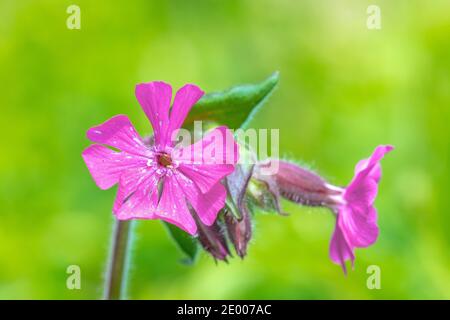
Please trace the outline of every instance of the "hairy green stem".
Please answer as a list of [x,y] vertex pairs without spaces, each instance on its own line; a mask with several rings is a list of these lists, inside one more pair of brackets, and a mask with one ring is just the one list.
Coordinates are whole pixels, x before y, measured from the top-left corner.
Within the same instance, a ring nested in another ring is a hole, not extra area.
[[105,282],[104,299],[111,300],[118,300],[124,297],[125,293],[127,276],[129,255],[130,255],[132,221],[130,220],[125,221],[115,220],[114,230],[113,231],[111,245],[111,249],[109,257]]

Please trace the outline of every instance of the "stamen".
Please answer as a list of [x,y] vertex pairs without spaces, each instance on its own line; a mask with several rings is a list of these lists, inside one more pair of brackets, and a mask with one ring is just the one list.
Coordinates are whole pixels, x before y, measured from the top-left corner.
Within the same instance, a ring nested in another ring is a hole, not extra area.
[[160,166],[167,167],[171,167],[173,163],[172,164],[172,160],[169,154],[165,153],[159,153],[157,156],[157,161]]

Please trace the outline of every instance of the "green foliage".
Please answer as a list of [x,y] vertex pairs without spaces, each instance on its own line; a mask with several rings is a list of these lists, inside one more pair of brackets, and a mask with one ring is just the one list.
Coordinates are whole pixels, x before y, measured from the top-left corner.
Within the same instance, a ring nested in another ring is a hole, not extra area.
[[186,259],[182,260],[183,263],[190,264],[194,263],[196,259],[198,254],[199,246],[196,239],[184,231],[177,227],[172,224],[162,221],[172,239],[176,243],[178,247],[185,255]]
[[231,129],[245,128],[251,118],[266,101],[275,88],[278,83],[280,73],[276,72],[260,83],[256,84],[250,84],[235,86],[225,91],[209,93],[205,94],[191,110],[184,124],[187,128],[191,127],[195,121],[214,122],[220,125],[225,125]]

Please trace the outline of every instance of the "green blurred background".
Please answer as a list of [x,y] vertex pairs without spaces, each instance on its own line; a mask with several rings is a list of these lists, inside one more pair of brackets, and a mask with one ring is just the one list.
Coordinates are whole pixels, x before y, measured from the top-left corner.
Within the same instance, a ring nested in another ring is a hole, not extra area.
[[[450,218],[448,214],[450,67],[450,1],[422,1],[312,0],[308,1],[268,0],[221,1],[100,1],[0,0],[1,155],[0,160],[0,298],[25,299],[95,299],[101,297],[103,274],[113,220],[111,210],[116,189],[101,191],[94,184],[79,154],[89,143],[85,136],[87,129],[118,113],[127,113],[141,134],[148,133],[151,129],[134,96],[134,87],[137,82],[164,80],[178,87],[188,82],[196,83],[207,91],[221,90],[237,83],[259,82],[275,70],[280,70],[280,86],[252,123],[257,128],[280,128],[281,155],[306,162],[335,184],[345,185],[351,179],[354,165],[360,159],[368,156],[377,144],[389,143],[397,149],[383,161],[384,176],[377,201],[381,232],[378,242],[370,248],[358,250],[355,270],[346,277],[328,258],[328,246],[334,224],[333,216],[324,210],[307,210],[285,202],[284,207],[291,216],[258,215],[253,243],[246,259],[217,264],[204,253],[196,266],[190,267],[179,263],[181,256],[158,221],[138,222],[128,291],[130,298],[141,299],[169,298],[198,299],[282,298],[291,299],[369,299],[450,298]],[[66,267],[72,264],[81,266],[82,290],[67,290],[66,285]],[[382,15],[382,30],[367,30],[366,10],[369,4],[379,4]],[[381,290],[368,290],[366,268],[373,263],[381,267]],[[66,8],[74,3],[81,7],[81,30],[68,30]]]

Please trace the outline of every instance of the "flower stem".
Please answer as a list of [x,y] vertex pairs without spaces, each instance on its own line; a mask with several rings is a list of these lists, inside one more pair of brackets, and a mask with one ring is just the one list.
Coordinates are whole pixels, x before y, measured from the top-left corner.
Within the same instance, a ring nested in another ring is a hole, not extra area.
[[111,247],[107,270],[104,293],[104,299],[109,300],[118,300],[124,297],[124,292],[126,288],[127,273],[128,269],[129,252],[130,250],[132,222],[131,220],[122,221],[116,219],[112,236]]

